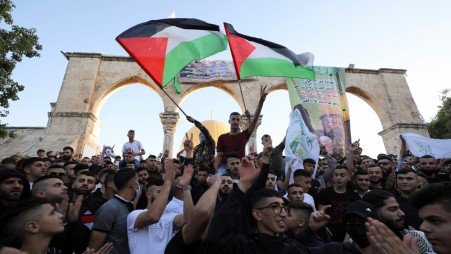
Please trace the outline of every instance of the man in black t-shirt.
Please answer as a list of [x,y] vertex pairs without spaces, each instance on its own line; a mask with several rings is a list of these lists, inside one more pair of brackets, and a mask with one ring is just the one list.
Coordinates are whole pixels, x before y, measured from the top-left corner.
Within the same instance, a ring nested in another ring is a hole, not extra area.
[[418,213],[418,209],[413,207],[409,200],[411,194],[418,188],[419,182],[418,177],[416,171],[410,168],[402,168],[397,172],[396,177],[396,183],[397,189],[399,193],[395,193],[395,197],[400,206],[401,210],[405,213],[405,223],[407,226],[411,226],[415,228],[415,229],[419,229],[421,223],[421,219],[419,217]]
[[347,185],[350,180],[350,176],[347,168],[343,166],[338,166],[335,170],[333,174],[333,178],[334,186],[326,189],[318,193],[317,203],[319,209],[326,205],[332,205],[327,211],[331,218],[328,226],[332,233],[331,239],[334,241],[341,242],[344,240],[346,233],[346,224],[344,219],[346,207],[353,202],[360,199],[359,195],[350,189],[347,188]]

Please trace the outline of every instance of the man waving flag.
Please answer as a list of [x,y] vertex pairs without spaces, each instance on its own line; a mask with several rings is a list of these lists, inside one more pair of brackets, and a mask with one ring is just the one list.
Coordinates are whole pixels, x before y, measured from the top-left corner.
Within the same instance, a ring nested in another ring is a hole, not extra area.
[[139,24],[127,30],[118,36],[116,40],[156,83],[161,88],[165,87],[171,80],[175,79],[180,70],[194,60],[199,60],[225,50],[227,46],[227,38],[219,31],[219,26],[207,23],[198,19],[176,18],[153,20]]
[[315,75],[312,67],[307,67],[302,64],[302,59],[297,55],[284,46],[258,38],[252,37],[238,33],[234,30],[233,26],[227,23],[224,23],[226,34],[228,38],[230,48],[234,62],[238,80],[239,79],[251,76],[282,77],[297,78],[314,79]]

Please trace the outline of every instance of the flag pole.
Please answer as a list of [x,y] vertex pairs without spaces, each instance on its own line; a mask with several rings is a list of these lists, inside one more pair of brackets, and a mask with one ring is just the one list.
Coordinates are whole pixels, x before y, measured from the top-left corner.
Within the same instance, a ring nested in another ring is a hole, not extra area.
[[244,97],[242,90],[241,84],[241,80],[239,80],[239,85],[240,91],[242,98],[245,111],[247,110],[245,102]]
[[173,99],[164,89],[165,88],[161,88],[161,89],[169,98],[176,106],[185,116],[186,117],[188,116],[184,111]]

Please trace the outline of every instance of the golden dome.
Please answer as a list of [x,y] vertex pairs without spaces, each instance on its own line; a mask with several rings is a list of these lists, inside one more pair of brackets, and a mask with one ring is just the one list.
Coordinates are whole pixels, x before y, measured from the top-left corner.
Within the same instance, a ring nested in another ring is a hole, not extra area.
[[[226,133],[230,131],[230,126],[227,124],[220,121],[214,120],[208,120],[201,122],[203,126],[205,126],[216,143],[217,144],[218,137],[222,134]],[[200,142],[199,138],[200,130],[195,126],[193,126],[187,133],[189,138],[192,133],[193,135],[193,143],[194,147],[198,145]],[[185,141],[186,137],[184,137],[180,145],[180,150],[184,149],[183,148],[183,142]]]

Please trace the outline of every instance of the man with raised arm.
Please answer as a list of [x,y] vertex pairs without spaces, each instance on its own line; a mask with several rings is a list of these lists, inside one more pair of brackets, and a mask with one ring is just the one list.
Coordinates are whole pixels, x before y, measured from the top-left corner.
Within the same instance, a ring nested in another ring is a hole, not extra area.
[[[232,112],[229,117],[230,131],[231,132],[220,135],[218,139],[217,150],[218,154],[221,159],[219,165],[218,172],[220,175],[226,173],[227,169],[226,168],[227,160],[226,155],[230,152],[237,152],[241,158],[245,156],[245,147],[250,137],[253,132],[260,114],[266,97],[268,93],[266,90],[266,86],[262,86],[260,92],[260,99],[258,105],[256,109],[253,117],[249,124],[248,128],[240,132],[240,125],[242,120],[241,115],[237,112]],[[250,115],[248,111],[246,111],[246,115]]]
[[[165,169],[166,171],[163,183],[156,181],[148,183],[146,194],[147,200],[147,208],[143,210],[136,210],[130,213],[127,218],[128,237],[130,253],[163,253],[167,244],[173,236],[176,229],[180,229],[187,219],[191,212],[189,204],[184,207],[185,209],[183,214],[179,214],[175,212],[165,210],[169,197],[170,192],[173,187],[176,168],[175,164],[170,160],[165,160]],[[177,183],[183,190],[183,202],[190,202],[191,197],[189,185],[194,170],[191,164],[185,167],[183,176],[179,178]]]

